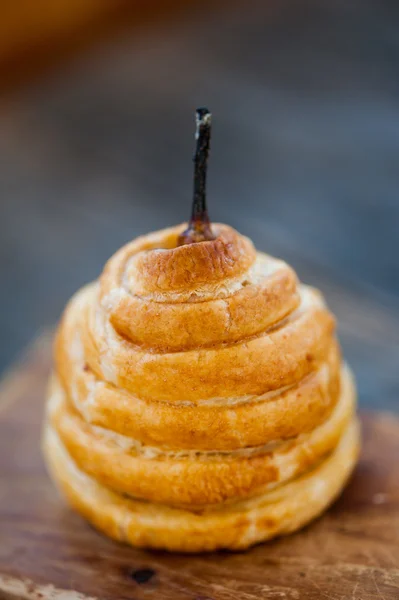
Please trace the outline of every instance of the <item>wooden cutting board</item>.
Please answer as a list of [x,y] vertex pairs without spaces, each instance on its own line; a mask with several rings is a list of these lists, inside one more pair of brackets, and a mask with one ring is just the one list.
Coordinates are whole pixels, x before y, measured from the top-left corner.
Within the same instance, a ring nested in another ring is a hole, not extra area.
[[135,599],[205,600],[260,599],[283,600],[399,600],[399,418],[386,413],[363,415],[364,440],[361,461],[347,489],[327,514],[298,534],[258,546],[245,553],[220,552],[208,555],[188,556],[135,550],[104,538],[64,505],[48,479],[40,456],[39,441],[45,386],[50,364],[49,338],[42,338],[19,365],[6,377],[0,388],[0,599],[70,600],[91,598],[114,600]]

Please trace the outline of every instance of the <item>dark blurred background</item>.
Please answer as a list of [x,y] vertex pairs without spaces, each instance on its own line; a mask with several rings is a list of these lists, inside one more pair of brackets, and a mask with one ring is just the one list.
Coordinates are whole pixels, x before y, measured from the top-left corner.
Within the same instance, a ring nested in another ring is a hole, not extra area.
[[0,370],[4,370],[40,331],[54,325],[67,299],[79,286],[98,275],[106,258],[135,235],[183,221],[188,217],[192,186],[193,116],[196,105],[208,104],[215,116],[208,193],[211,219],[227,222],[251,237],[259,248],[293,263],[301,278],[322,288],[338,317],[344,350],[358,376],[362,406],[399,410],[399,3],[379,0],[286,0],[186,3],[176,1],[46,0],[21,0],[3,5],[0,26]]

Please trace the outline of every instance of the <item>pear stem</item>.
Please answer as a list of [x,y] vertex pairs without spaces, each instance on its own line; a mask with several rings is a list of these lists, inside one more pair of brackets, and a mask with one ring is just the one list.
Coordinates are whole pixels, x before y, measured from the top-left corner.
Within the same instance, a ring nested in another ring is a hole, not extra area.
[[211,114],[207,108],[198,108],[196,111],[196,151],[193,159],[194,163],[194,188],[191,217],[188,228],[179,236],[178,245],[200,242],[214,239],[208,214],[206,200],[206,186],[207,166],[210,146],[211,126]]

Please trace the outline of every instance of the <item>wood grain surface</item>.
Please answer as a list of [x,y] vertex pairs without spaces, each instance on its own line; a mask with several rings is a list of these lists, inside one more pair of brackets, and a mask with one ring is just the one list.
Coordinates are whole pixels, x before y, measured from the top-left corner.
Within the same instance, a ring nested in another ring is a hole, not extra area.
[[6,377],[0,388],[0,600],[72,600],[92,598],[100,600],[259,600],[398,600],[399,593],[399,419],[387,413],[369,413],[363,417],[364,446],[360,463],[347,489],[327,514],[298,534],[256,547],[245,553],[222,552],[208,555],[188,556],[135,550],[104,538],[69,509],[58,496],[46,475],[39,451],[40,428],[46,379],[50,365],[50,338],[46,335]]

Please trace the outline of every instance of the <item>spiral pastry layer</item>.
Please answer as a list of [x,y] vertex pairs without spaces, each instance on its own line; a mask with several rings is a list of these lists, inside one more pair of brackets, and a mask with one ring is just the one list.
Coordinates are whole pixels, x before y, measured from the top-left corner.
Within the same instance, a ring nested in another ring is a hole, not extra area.
[[215,240],[178,246],[176,241],[184,226],[174,227],[138,238],[118,251],[108,262],[99,280],[80,290],[71,300],[60,323],[55,344],[55,369],[50,382],[43,440],[44,451],[51,475],[74,507],[106,534],[134,545],[183,551],[199,551],[220,548],[240,548],[301,527],[327,507],[341,490],[356,461],[360,439],[355,415],[356,393],[351,373],[342,361],[333,318],[318,290],[299,284],[295,273],[286,263],[256,251],[249,240],[224,224],[213,225]]

